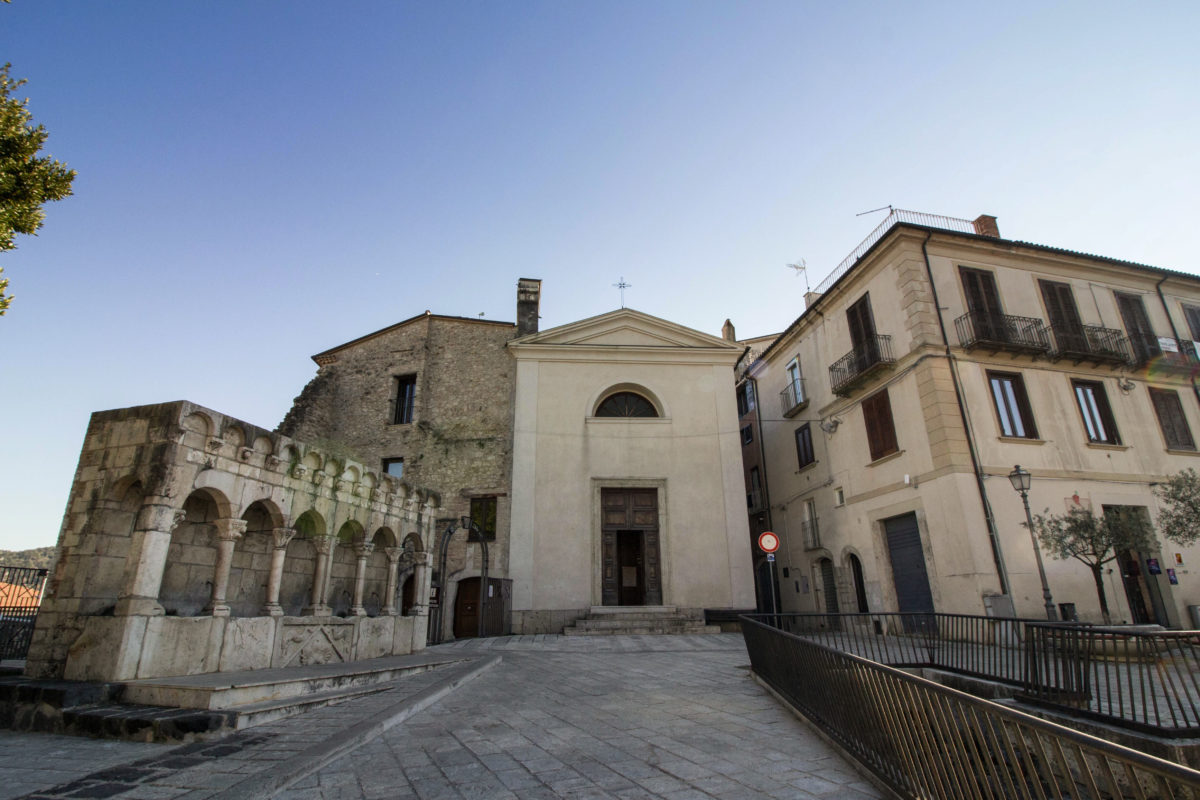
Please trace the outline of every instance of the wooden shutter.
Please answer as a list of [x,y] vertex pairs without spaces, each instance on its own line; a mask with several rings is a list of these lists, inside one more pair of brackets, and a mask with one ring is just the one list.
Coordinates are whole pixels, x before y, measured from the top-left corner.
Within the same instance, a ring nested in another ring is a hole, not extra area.
[[865,294],[862,298],[848,308],[847,313],[853,349],[860,352],[874,346],[875,329],[873,321],[873,316],[870,304],[869,294]]
[[872,462],[898,450],[897,442],[888,393],[885,389],[862,401],[862,407]]
[[1193,340],[1200,340],[1200,307],[1184,305],[1183,308],[1188,326]]
[[1175,391],[1155,389],[1151,388],[1150,394],[1168,449],[1185,450],[1195,450],[1195,444],[1185,418],[1181,402]]
[[1114,292],[1119,310],[1136,357],[1139,363],[1147,361],[1160,353],[1156,338],[1153,333],[1141,296]]
[[1039,282],[1051,326],[1073,332],[1079,330],[1082,326],[1071,288],[1069,284],[1041,280]]
[[960,270],[969,311],[978,312],[989,316],[1002,314],[998,291],[996,287],[994,276],[991,272],[963,267]]

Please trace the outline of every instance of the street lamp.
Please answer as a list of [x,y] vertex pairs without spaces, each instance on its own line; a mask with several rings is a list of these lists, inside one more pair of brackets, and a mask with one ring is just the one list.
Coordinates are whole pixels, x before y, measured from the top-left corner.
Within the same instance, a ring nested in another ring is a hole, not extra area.
[[1035,534],[1033,522],[1028,499],[1028,494],[1031,484],[1031,474],[1027,471],[1016,465],[1008,477],[1014,489],[1019,492],[1023,500],[1026,517],[1042,586],[1044,600],[1047,619],[1051,621],[1057,621],[1057,615],[1048,584],[1042,558]]

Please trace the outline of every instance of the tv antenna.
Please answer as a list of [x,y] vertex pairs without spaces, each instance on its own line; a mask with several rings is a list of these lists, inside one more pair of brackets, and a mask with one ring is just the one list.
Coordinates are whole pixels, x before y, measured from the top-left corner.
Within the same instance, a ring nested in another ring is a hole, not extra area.
[[893,206],[889,204],[889,205],[871,210],[858,213],[856,216],[862,216],[873,213],[887,209],[890,215],[895,212]]
[[810,292],[809,281],[808,283],[806,260],[802,258],[796,262],[787,264],[786,266],[794,270],[797,277],[803,275],[804,277],[806,289],[806,294]]

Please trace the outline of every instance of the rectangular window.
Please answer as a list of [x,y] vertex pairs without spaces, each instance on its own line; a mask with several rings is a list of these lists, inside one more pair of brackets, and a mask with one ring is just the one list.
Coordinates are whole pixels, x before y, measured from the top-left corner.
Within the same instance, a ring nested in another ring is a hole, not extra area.
[[1175,391],[1151,388],[1149,392],[1168,449],[1194,451],[1196,447],[1184,414],[1180,399]]
[[862,408],[870,452],[871,460],[875,461],[887,455],[898,452],[898,446],[890,404],[888,390],[884,389],[862,401]]
[[753,441],[753,431],[752,426],[748,425],[741,428],[741,438],[743,445],[750,445]]
[[842,487],[839,487],[834,489],[834,494],[835,506],[839,507],[844,505],[845,501],[844,491]]
[[413,417],[416,381],[416,374],[396,377],[396,388],[393,424],[407,424],[412,422]]
[[404,458],[385,458],[383,461],[383,470],[385,474],[398,478],[403,478]]
[[803,468],[815,462],[810,425],[807,423],[795,430],[795,437],[799,466]]
[[1108,444],[1120,444],[1114,418],[1102,382],[1076,380],[1072,383],[1089,442]]
[[1200,340],[1200,307],[1193,306],[1184,304],[1183,307],[1184,314],[1190,331],[1192,340]]
[[761,483],[759,471],[757,467],[752,467],[750,471],[750,489],[747,495],[748,508],[751,510],[756,510],[760,508],[762,503],[761,498]]
[[987,372],[992,395],[999,421],[1001,436],[1036,439],[1037,433],[1022,377],[1017,374],[994,372]]
[[752,384],[748,380],[737,388],[737,399],[738,413],[739,417],[743,416],[754,409],[754,401]]
[[497,497],[477,497],[470,500],[470,513],[472,521],[481,529],[483,538],[489,541],[495,541],[496,535]]

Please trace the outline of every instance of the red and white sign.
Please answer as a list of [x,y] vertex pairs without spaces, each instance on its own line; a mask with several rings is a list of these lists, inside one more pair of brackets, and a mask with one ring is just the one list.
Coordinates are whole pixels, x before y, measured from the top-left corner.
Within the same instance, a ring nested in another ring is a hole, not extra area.
[[762,551],[769,554],[777,551],[780,543],[778,536],[772,532],[767,531],[760,534],[758,538],[758,545]]

